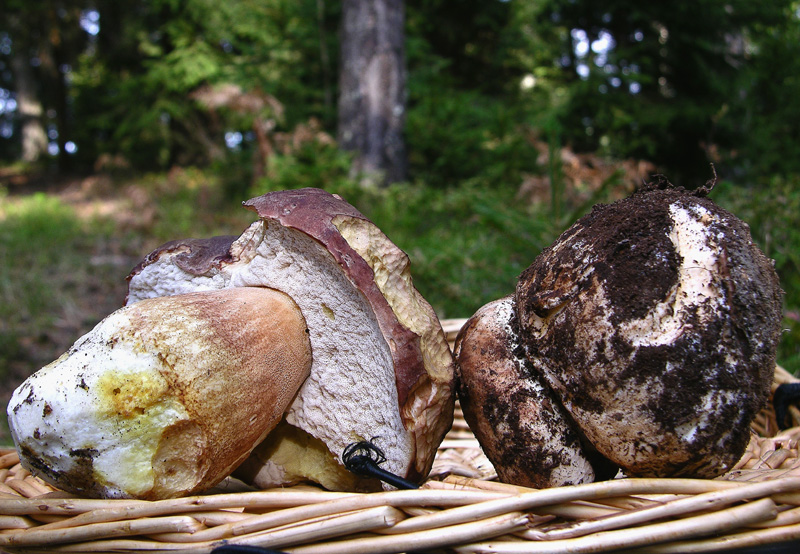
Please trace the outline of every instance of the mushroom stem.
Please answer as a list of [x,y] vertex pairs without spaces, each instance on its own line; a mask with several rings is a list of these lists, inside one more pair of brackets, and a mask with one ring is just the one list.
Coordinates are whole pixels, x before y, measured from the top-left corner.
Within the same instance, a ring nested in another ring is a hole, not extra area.
[[147,299],[121,309],[107,317],[60,358],[36,373],[18,388],[9,405],[9,423],[24,466],[59,488],[85,495],[109,497],[165,498],[184,495],[212,486],[228,475],[277,424],[310,372],[312,354],[305,321],[295,302],[288,295],[268,288],[244,287]]

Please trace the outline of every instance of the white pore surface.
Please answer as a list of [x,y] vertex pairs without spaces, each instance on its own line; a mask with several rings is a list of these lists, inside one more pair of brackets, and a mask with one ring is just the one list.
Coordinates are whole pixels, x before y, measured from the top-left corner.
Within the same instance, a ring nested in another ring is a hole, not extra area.
[[[111,336],[120,328],[131,326],[126,316],[117,312],[106,318],[57,360],[33,374],[14,392],[8,407],[9,424],[14,441],[28,449],[55,472],[80,473],[75,463],[81,460],[74,451],[91,450],[91,468],[95,474],[85,475],[104,487],[104,496],[121,497],[145,493],[152,488],[154,481],[152,458],[164,428],[188,416],[182,404],[164,394],[169,387],[160,372],[161,362],[153,355],[133,350],[128,343],[121,341],[112,346]],[[114,405],[111,394],[124,405],[145,407],[144,413],[132,412],[119,416],[120,404]]]
[[250,226],[232,246],[232,253],[238,260],[204,276],[195,276],[184,272],[172,263],[170,255],[164,255],[130,280],[129,303],[157,296],[241,286],[267,286],[290,295],[301,309],[308,325],[313,354],[311,373],[288,412],[286,421],[323,441],[339,460],[346,445],[361,440],[372,440],[385,452],[388,461],[383,465],[387,471],[405,475],[411,463],[412,443],[403,425],[399,411],[394,367],[390,349],[381,332],[374,314],[366,298],[345,276],[327,249],[307,235],[271,221],[259,221]]

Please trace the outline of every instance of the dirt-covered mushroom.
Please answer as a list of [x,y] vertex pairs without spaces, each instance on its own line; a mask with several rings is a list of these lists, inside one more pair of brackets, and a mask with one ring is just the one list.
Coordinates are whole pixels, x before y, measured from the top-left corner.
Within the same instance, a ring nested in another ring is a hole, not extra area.
[[513,301],[520,327],[519,338],[528,361],[560,401],[583,441],[632,476],[716,477],[732,467],[743,453],[750,439],[750,424],[767,400],[774,373],[776,351],[780,333],[782,291],[772,264],[752,241],[747,225],[706,197],[706,187],[692,193],[659,180],[620,202],[595,207],[542,252],[520,278]]
[[270,287],[286,293],[297,303],[307,323],[313,354],[312,371],[280,424],[254,452],[236,474],[262,487],[312,480],[332,489],[376,489],[378,483],[356,477],[344,469],[340,457],[348,445],[362,440],[372,441],[387,457],[383,469],[417,482],[429,472],[437,447],[452,422],[454,363],[437,315],[412,285],[408,259],[377,227],[343,199],[316,188],[269,193],[244,203],[260,217],[241,236],[171,242],[151,253],[130,275],[128,303],[133,304],[147,298],[240,287]]
[[747,225],[706,197],[668,186],[647,189],[614,204],[599,206],[579,221],[542,254],[521,277],[517,287],[517,307],[529,354],[582,430],[599,451],[634,475],[714,477],[726,471],[742,456],[750,437],[749,425],[766,402],[774,373],[781,318],[781,290],[773,265],[752,241]]
[[8,406],[10,428],[24,466],[60,489],[88,496],[157,499],[177,496],[203,490],[223,480],[278,423],[311,369],[311,349],[304,318],[294,301],[285,294],[268,288],[250,287],[145,300],[121,309],[108,316],[59,359],[30,376],[15,392]]
[[513,304],[513,297],[509,296],[489,303],[477,311],[463,326],[456,339],[454,351],[457,362],[458,392],[465,418],[502,481],[535,488],[544,488],[593,482],[598,475],[605,477],[607,473],[617,473],[604,459],[582,445],[579,434],[557,398],[527,359],[519,335],[519,327]]

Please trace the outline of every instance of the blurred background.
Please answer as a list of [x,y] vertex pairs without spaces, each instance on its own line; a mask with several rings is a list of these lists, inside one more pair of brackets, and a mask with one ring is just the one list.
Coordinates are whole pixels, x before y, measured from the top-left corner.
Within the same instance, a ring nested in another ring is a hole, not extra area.
[[415,284],[443,318],[468,317],[483,304],[512,292],[519,273],[567,227],[596,203],[620,199],[657,174],[689,189],[717,180],[710,197],[749,223],[756,243],[774,260],[786,293],[784,327],[778,362],[794,373],[800,364],[800,1],[699,0],[664,2],[569,0],[148,0],[4,0],[0,13],[0,390],[1,404],[26,375],[57,357],[101,319],[124,303],[127,272],[150,250],[170,239],[240,233],[253,219],[240,202],[271,190],[313,186],[339,193],[369,216],[410,256]]

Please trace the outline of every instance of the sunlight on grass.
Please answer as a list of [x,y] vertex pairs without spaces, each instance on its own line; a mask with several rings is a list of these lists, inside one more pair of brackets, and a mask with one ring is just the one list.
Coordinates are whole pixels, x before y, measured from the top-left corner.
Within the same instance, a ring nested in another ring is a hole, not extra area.
[[[73,305],[69,292],[69,282],[80,279],[82,262],[74,257],[75,245],[86,241],[87,235],[72,209],[55,198],[40,193],[11,200],[4,196],[0,205],[0,379],[15,383],[32,370],[24,361],[28,360],[34,365],[45,363],[46,359],[37,357],[36,352],[43,351],[50,356],[48,345],[52,338],[46,330],[53,329],[59,317],[65,317]],[[5,420],[3,416],[0,438],[6,438]]]
[[61,264],[65,247],[83,235],[80,224],[72,210],[57,200],[40,192],[32,196],[11,202],[5,201],[0,209],[0,311],[2,335],[4,339],[14,326],[22,322],[44,323],[50,316],[47,307],[53,303],[54,289],[49,286],[65,269]]

